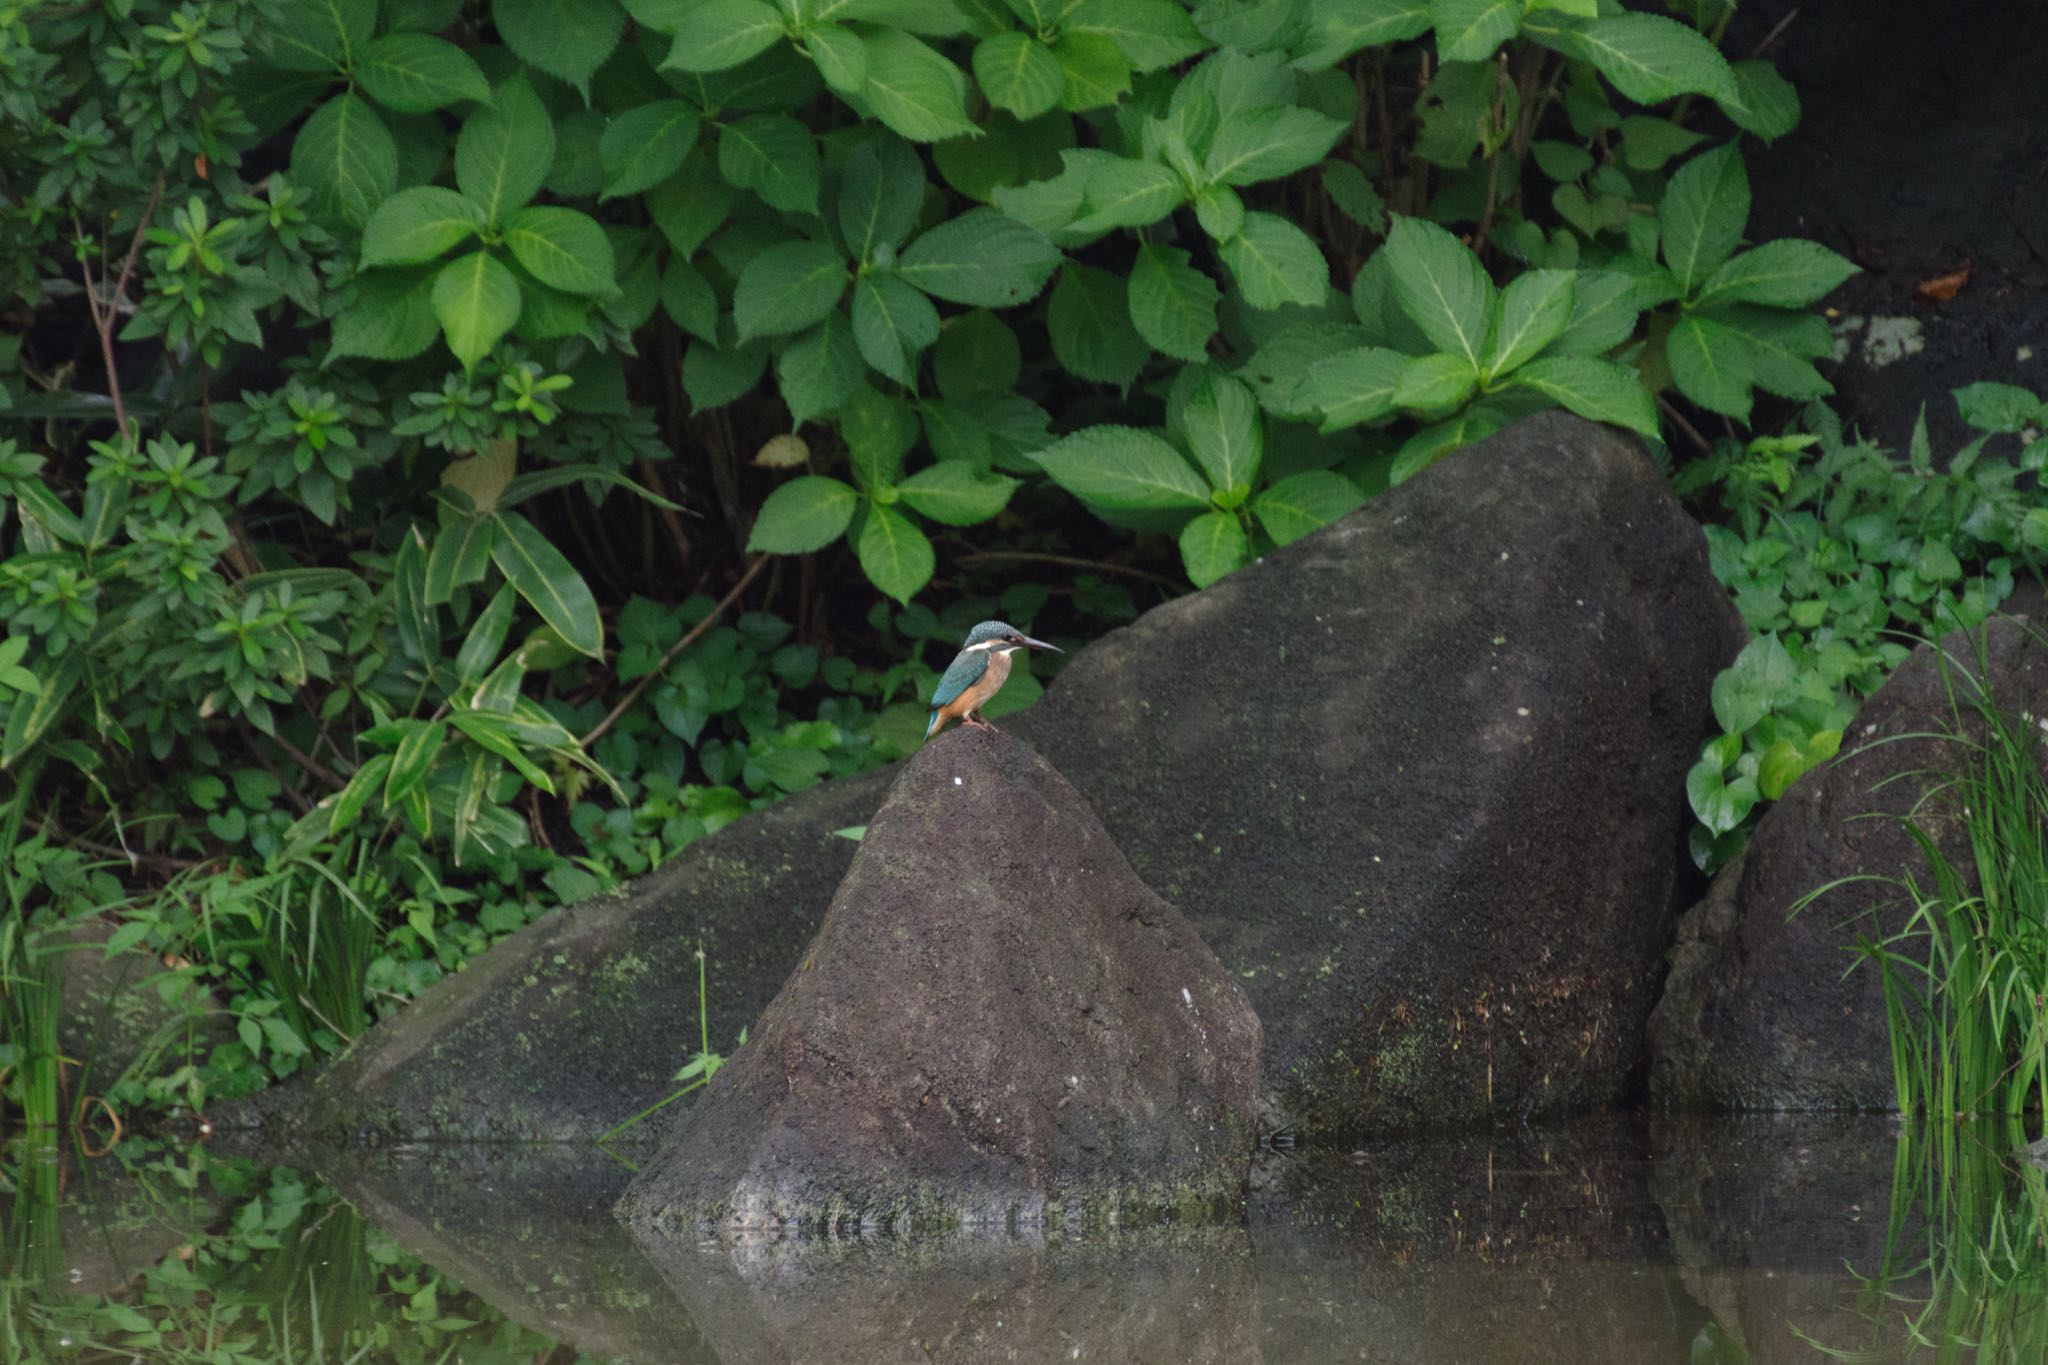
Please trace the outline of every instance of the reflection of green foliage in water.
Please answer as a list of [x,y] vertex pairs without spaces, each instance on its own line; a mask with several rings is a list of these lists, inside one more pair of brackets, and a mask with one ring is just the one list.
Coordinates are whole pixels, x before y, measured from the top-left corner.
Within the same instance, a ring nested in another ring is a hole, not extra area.
[[2026,1138],[2022,1122],[2013,1119],[1979,1125],[1913,1124],[1899,1137],[1883,1263],[1863,1281],[1863,1305],[1872,1327],[1869,1349],[1851,1349],[1840,1343],[1811,1343],[1837,1359],[1870,1359],[1874,1348],[1895,1356],[1904,1344],[1925,1352],[1931,1361],[1995,1365],[2035,1365],[2048,1355],[2048,1172],[2011,1156]]
[[195,1231],[119,1295],[71,1294],[59,1230],[60,1172],[56,1163],[10,1154],[0,1169],[8,1199],[0,1262],[0,1360],[147,1360],[163,1362],[515,1362],[526,1365],[552,1349],[547,1339],[504,1319],[458,1285],[406,1253],[333,1194],[292,1170],[212,1158],[204,1149],[139,1156],[131,1146],[121,1156],[159,1218]]

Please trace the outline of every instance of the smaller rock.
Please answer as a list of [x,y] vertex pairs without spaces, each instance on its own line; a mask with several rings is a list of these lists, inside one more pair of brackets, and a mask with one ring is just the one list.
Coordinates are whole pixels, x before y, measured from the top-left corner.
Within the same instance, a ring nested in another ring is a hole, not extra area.
[[1260,1026],[1246,998],[1182,916],[1138,879],[1082,797],[1034,751],[1004,735],[965,729],[940,737],[904,766],[798,968],[760,1018],[750,1041],[717,1076],[620,1200],[620,1212],[637,1230],[676,1235],[702,1228],[930,1227],[1092,1222],[1239,1198],[1255,1140]]

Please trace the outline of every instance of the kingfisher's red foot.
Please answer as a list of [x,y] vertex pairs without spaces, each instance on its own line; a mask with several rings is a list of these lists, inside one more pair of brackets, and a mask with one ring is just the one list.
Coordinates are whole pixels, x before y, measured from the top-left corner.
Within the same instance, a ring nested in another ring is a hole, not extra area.
[[985,719],[971,715],[964,718],[964,724],[991,733],[998,733],[997,727]]

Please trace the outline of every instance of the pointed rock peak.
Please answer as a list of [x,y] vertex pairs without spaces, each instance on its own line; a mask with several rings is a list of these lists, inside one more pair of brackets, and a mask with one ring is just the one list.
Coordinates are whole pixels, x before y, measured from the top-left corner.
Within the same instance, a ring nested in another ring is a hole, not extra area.
[[1180,914],[1139,881],[1084,799],[1032,749],[1004,734],[965,730],[942,736],[907,763],[872,822],[811,946],[740,1052],[717,1076],[627,1192],[620,1211],[639,1228],[678,1235],[704,1227],[924,1227],[1082,1221],[1207,1204],[1239,1194],[1256,1132],[1259,1025],[1247,999]]

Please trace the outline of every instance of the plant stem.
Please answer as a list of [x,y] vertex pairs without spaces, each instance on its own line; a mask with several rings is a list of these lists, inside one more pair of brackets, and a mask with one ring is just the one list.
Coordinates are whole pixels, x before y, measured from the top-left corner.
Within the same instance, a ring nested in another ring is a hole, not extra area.
[[708,615],[665,652],[654,669],[639,679],[613,707],[578,743],[586,749],[607,732],[675,658],[704,635],[719,619],[775,556],[763,554],[756,557],[738,581],[714,607]]

